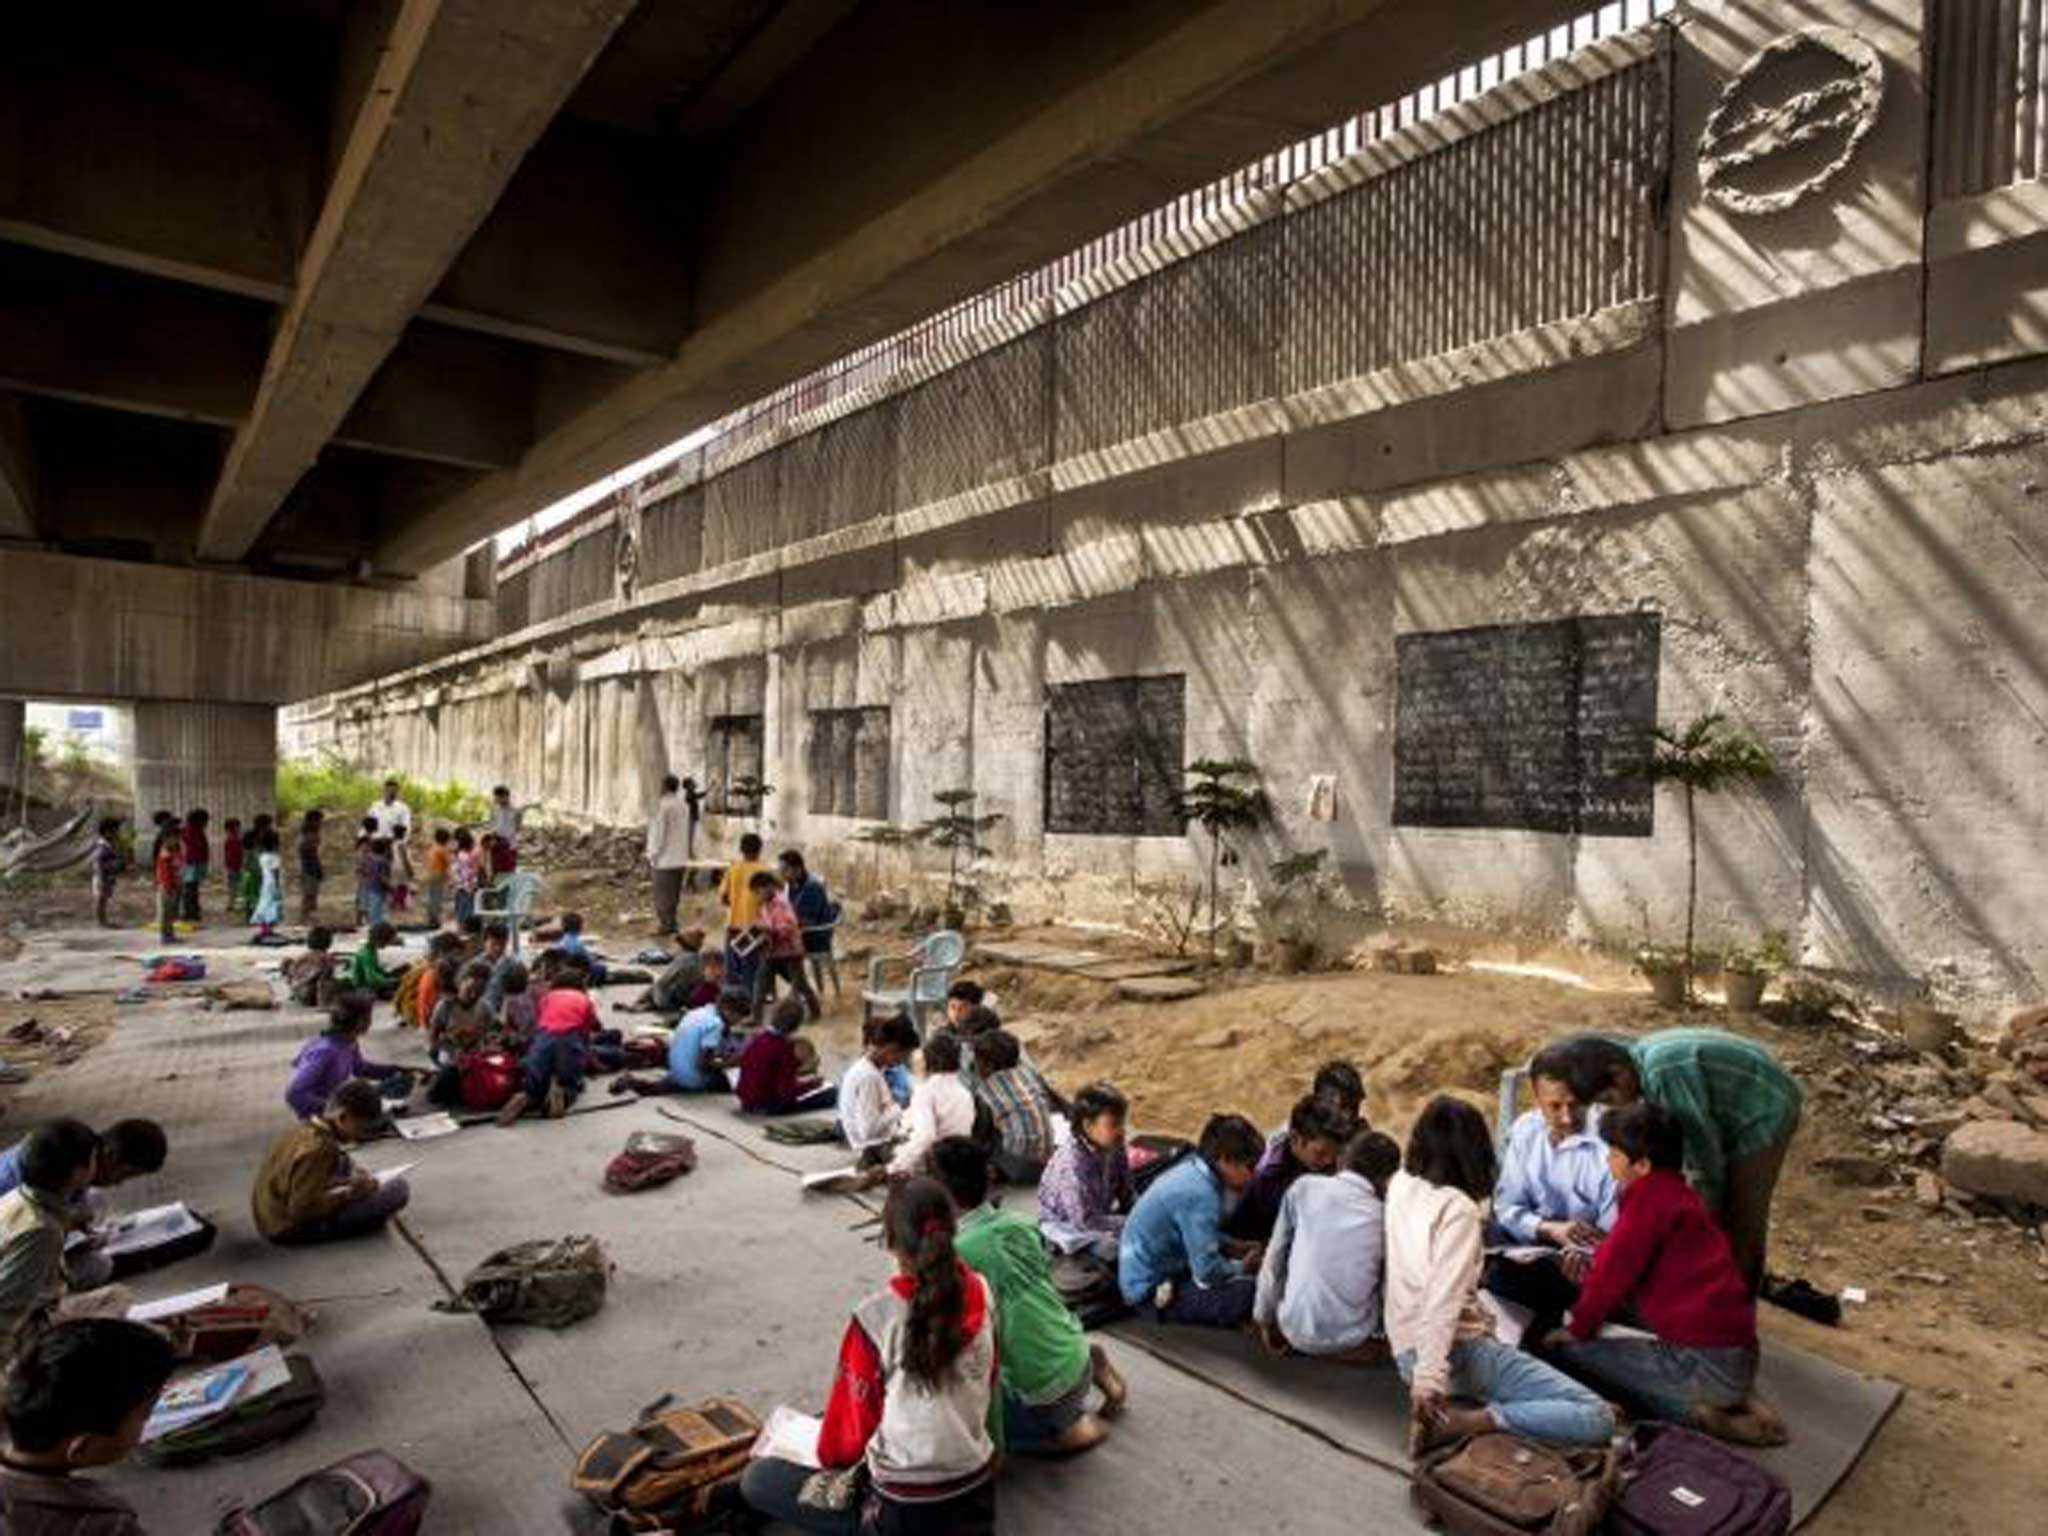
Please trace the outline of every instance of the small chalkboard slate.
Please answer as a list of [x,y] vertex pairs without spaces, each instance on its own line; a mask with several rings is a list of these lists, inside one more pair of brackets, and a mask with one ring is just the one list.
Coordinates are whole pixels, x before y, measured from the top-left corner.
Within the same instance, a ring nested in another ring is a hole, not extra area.
[[1609,836],[1650,836],[1653,829],[1653,790],[1633,772],[1647,754],[1656,715],[1660,630],[1656,613],[1629,613],[1399,636],[1396,640],[1397,686],[1394,823],[1409,826],[1516,829]]

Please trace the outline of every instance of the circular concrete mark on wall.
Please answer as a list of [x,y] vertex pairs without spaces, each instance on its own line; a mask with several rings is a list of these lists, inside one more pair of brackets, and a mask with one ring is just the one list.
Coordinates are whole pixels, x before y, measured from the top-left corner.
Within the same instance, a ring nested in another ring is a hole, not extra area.
[[631,601],[638,588],[640,554],[637,539],[631,529],[621,526],[617,534],[613,554],[617,593],[622,600]]
[[1781,36],[1764,47],[1730,80],[1706,122],[1699,145],[1699,166],[1704,196],[1727,213],[1752,216],[1783,211],[1822,191],[1848,167],[1878,118],[1884,90],[1883,60],[1873,47],[1857,35],[1837,28],[1809,28]]

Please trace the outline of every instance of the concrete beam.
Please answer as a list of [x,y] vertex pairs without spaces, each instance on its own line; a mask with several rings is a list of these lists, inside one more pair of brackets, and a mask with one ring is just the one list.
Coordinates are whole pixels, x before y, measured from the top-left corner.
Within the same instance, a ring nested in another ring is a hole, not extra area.
[[[1030,9],[987,17],[969,47],[910,8],[837,33],[732,129],[701,216],[696,280],[697,326],[670,365],[642,374],[540,441],[515,472],[493,477],[379,547],[379,568],[415,571],[797,376],[1074,247],[1182,191],[1574,13],[1575,4],[1544,0],[1220,0],[1195,12],[1145,5],[1072,23],[1048,49],[1043,15]],[[913,139],[899,103],[918,102]]]
[[33,450],[18,400],[0,391],[0,539],[32,540],[37,537],[35,464]]
[[251,418],[237,434],[202,526],[201,557],[232,562],[245,554],[343,419],[505,188],[512,174],[631,5],[633,0],[407,1],[397,15],[385,54],[351,131],[300,267],[300,283],[277,331]]

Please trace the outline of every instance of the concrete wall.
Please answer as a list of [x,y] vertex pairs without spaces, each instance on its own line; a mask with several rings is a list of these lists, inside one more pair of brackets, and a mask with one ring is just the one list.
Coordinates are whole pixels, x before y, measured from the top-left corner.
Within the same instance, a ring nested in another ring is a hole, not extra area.
[[277,711],[267,706],[148,701],[137,704],[134,714],[135,746],[133,767],[138,824],[146,829],[151,814],[162,809],[181,815],[201,806],[211,811],[216,829],[231,815],[243,820],[276,804]]
[[[2040,186],[2009,160],[1929,180],[1986,117],[2017,116],[1980,70],[1934,120],[1923,71],[1932,22],[1911,0],[1818,0],[1795,19],[1853,36],[1773,54],[1783,6],[1706,3],[1638,41],[1600,45],[1238,211],[1203,239],[1139,257],[920,371],[762,440],[714,445],[585,533],[613,565],[622,536],[641,540],[643,580],[576,610],[528,611],[495,643],[288,711],[286,745],[516,787],[577,814],[637,820],[664,769],[702,774],[710,717],[758,710],[766,719],[770,827],[847,880],[902,876],[848,837],[860,824],[807,810],[807,711],[888,705],[893,820],[930,816],[933,790],[968,784],[1002,817],[988,885],[1028,911],[1129,921],[1205,863],[1201,839],[1048,835],[1043,824],[1046,688],[1082,679],[1184,673],[1188,755],[1252,755],[1281,814],[1245,867],[1288,849],[1328,847],[1358,922],[1425,919],[1622,949],[1682,924],[1685,852],[1679,803],[1660,796],[1650,838],[1422,828],[1393,822],[1394,642],[1406,633],[1640,609],[1661,615],[1660,720],[1717,708],[1769,745],[1780,771],[1767,793],[1709,803],[1701,824],[1701,934],[1716,945],[1783,928],[1807,962],[1989,1008],[2043,988],[2048,783],[2037,769],[2048,704],[2037,617],[2048,590],[2048,328],[2040,323]],[[1727,174],[1711,163],[1717,105],[1769,104],[1826,77],[1873,84],[1867,131]],[[1308,786],[1335,776],[1338,819],[1307,820]]]

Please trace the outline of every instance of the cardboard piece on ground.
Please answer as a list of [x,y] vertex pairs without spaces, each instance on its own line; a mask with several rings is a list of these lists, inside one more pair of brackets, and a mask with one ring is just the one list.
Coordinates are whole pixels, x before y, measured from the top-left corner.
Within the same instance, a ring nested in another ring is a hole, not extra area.
[[1178,976],[1153,976],[1128,979],[1116,983],[1117,995],[1128,1000],[1152,1002],[1181,1000],[1199,995],[1206,989],[1204,983],[1194,977]]

